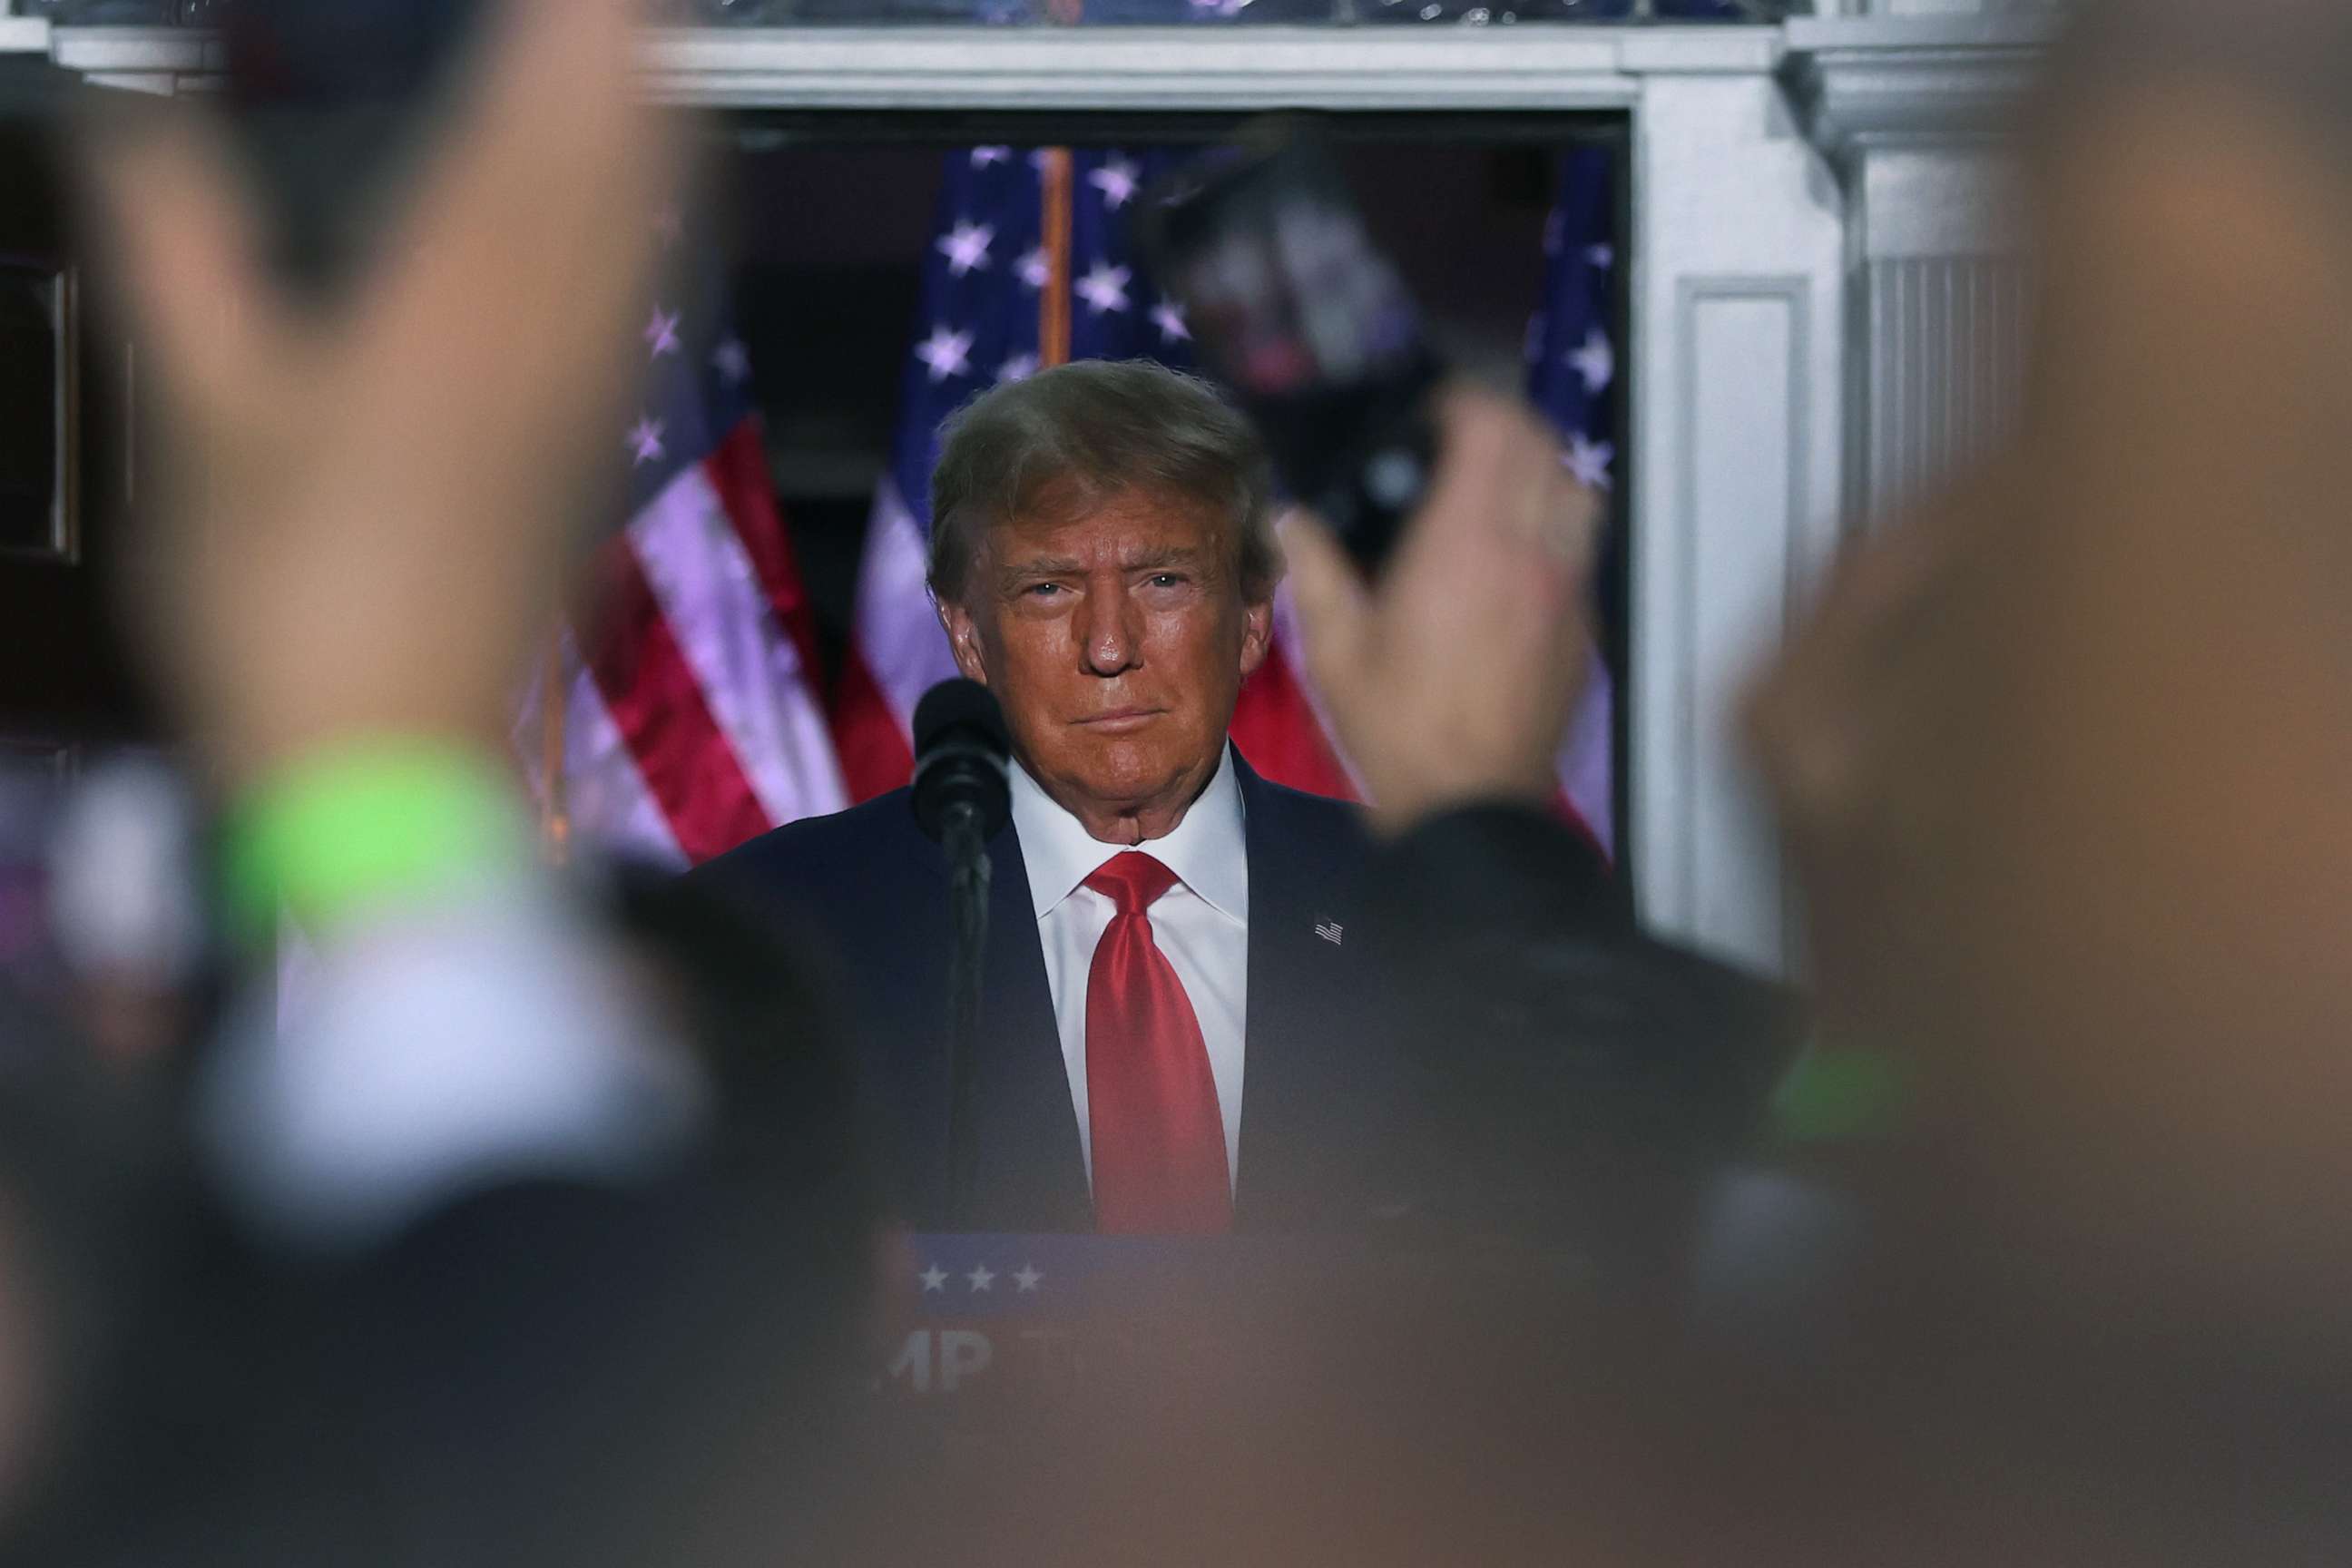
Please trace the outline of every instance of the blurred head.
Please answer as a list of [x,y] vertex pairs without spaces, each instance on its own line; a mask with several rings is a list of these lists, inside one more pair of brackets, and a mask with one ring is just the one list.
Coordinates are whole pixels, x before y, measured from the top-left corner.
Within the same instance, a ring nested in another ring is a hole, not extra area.
[[[2352,1283],[2352,1252],[2330,1201],[2351,1171],[2341,1121],[2352,1095],[2352,976],[2339,938],[2352,922],[2352,128],[2339,71],[2352,58],[2352,10],[2306,0],[2253,0],[2223,15],[2188,0],[2135,0],[2090,7],[2047,99],[2031,171],[2039,335],[2015,447],[1867,539],[1762,692],[1755,714],[1803,875],[1823,1011],[1872,1046],[1916,1053],[1937,1092],[1921,1105],[1974,1171],[1941,1188],[1992,1213],[2004,1256],[2027,1248],[2133,1284],[2115,1292],[2178,1315],[2208,1292],[2232,1319],[2336,1301]],[[2115,1295],[2073,1290],[2086,1311],[2112,1319]],[[2340,1343],[2335,1313],[2316,1306],[2312,1323]]]
[[1049,795],[1105,841],[1137,842],[1171,830],[1216,770],[1241,684],[1265,656],[1279,561],[1269,532],[1270,483],[1264,451],[1247,422],[1200,381],[1145,362],[1080,362],[994,388],[950,420],[933,477],[930,584],[961,671],[990,687],[1002,702],[1017,757]]

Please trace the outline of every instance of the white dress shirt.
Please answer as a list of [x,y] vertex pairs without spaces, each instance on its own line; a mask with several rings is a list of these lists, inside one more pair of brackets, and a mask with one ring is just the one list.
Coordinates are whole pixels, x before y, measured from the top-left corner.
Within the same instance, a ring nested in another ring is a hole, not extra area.
[[1117,910],[1113,900],[1082,885],[1086,879],[1114,857],[1133,848],[1152,855],[1180,879],[1147,910],[1157,948],[1166,956],[1187,994],[1203,1038],[1219,1102],[1230,1178],[1237,1181],[1244,1070],[1247,964],[1248,871],[1243,805],[1229,745],[1212,781],[1171,834],[1138,846],[1097,841],[1017,763],[1011,769],[1012,813],[1028,878],[1081,1145],[1091,1184],[1092,1158],[1086,1045],[1087,995],[1094,952]]

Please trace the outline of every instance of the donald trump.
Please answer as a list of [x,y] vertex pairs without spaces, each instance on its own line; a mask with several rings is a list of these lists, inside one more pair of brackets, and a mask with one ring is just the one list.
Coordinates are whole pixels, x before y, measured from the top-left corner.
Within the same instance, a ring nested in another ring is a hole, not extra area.
[[[1203,383],[1145,362],[1079,362],[992,389],[949,421],[933,476],[929,583],[957,667],[1000,699],[1013,744],[1011,824],[990,847],[995,868],[976,1075],[976,1187],[962,1211],[982,1229],[1213,1233],[1241,1226],[1291,1227],[1331,1216],[1334,1139],[1381,1077],[1345,1020],[1360,987],[1349,931],[1366,841],[1354,806],[1273,785],[1253,772],[1227,737],[1241,684],[1266,658],[1280,560],[1272,535],[1269,467],[1252,426]],[[948,1215],[947,869],[899,791],[846,812],[780,828],[720,859],[712,873],[824,925],[841,964],[887,1173],[908,1220],[935,1226]]]

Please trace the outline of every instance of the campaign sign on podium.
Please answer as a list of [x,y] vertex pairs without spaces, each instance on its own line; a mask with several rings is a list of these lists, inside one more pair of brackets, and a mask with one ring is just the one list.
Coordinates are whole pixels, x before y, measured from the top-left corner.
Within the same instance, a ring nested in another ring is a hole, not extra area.
[[970,1233],[912,1235],[898,1256],[908,1277],[893,1282],[890,1302],[898,1316],[881,1385],[894,1396],[920,1401],[1029,1400],[1113,1392],[1141,1380],[1183,1376],[1213,1357],[1222,1366],[1255,1316],[1318,1267],[1311,1248],[1263,1239]]

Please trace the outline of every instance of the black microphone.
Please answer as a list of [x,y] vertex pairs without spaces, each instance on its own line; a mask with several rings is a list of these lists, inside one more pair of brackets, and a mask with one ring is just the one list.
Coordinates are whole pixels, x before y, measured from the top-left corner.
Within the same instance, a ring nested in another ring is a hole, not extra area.
[[927,836],[955,851],[951,838],[957,828],[970,826],[982,844],[1003,827],[1010,814],[1008,774],[1009,739],[997,700],[985,686],[969,679],[954,679],[934,685],[919,701],[912,724],[916,759],[911,802],[918,822]]
[[950,1096],[949,1151],[951,1229],[973,1229],[977,1169],[975,1091],[981,986],[992,867],[985,845],[1010,818],[1009,739],[996,699],[982,684],[959,678],[935,685],[919,702],[912,723],[917,759],[910,800],[914,814],[924,833],[946,848],[950,873],[950,906],[953,936],[950,977],[949,1083]]

